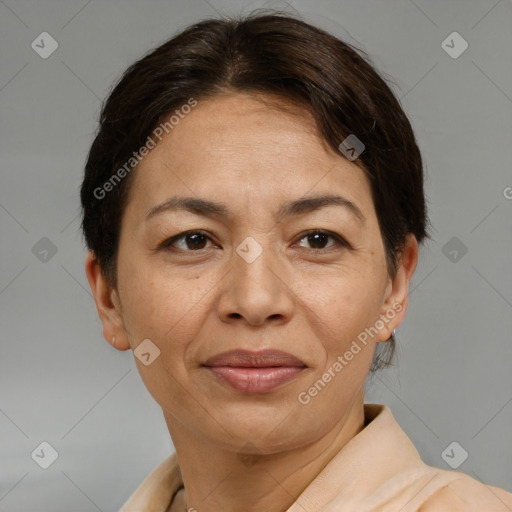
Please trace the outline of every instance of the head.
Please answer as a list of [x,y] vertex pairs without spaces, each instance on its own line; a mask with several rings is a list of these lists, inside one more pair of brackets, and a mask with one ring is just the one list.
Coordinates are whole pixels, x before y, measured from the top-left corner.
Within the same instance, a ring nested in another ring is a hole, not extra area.
[[[81,191],[84,235],[89,251],[85,265],[106,339],[122,350],[145,347],[146,361],[136,359],[143,381],[166,415],[213,441],[236,449],[250,436],[271,451],[283,446],[309,442],[337,422],[351,405],[361,399],[367,372],[388,363],[395,345],[392,333],[405,317],[409,283],[416,266],[418,245],[427,235],[422,160],[410,123],[394,95],[360,50],[298,19],[281,15],[254,15],[246,18],[207,20],[191,26],[139,60],[126,71],[103,106],[98,132],[90,150]],[[297,378],[268,393],[242,393],[217,382],[203,365],[210,357],[234,349],[279,349],[303,361],[304,369]],[[279,429],[273,430],[280,417],[286,418]]]

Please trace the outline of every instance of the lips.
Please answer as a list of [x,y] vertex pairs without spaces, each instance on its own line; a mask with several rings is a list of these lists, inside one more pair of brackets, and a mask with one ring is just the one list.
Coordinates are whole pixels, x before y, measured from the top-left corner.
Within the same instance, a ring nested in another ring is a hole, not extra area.
[[221,382],[240,392],[253,393],[267,393],[272,391],[296,378],[307,367],[304,362],[288,353],[277,350],[268,350],[256,352],[244,350],[235,350],[216,355],[207,360],[203,365],[208,370]]
[[266,368],[267,367],[305,367],[305,363],[288,353],[277,350],[269,350],[254,352],[243,350],[232,350],[234,351],[225,352],[212,357],[204,363],[205,366],[214,367],[222,366]]

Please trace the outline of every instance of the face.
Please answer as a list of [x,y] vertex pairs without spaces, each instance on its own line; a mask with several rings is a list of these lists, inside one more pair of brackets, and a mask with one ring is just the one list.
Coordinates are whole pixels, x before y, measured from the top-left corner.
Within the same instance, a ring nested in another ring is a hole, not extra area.
[[[101,313],[106,338],[116,337],[116,348],[135,349],[146,339],[146,364],[136,358],[141,377],[170,424],[176,422],[217,446],[237,451],[249,441],[268,453],[313,442],[333,428],[357,400],[362,407],[364,384],[377,342],[386,340],[405,314],[406,288],[413,269],[400,270],[393,279],[388,275],[383,244],[367,178],[361,169],[321,141],[311,116],[302,110],[280,111],[246,94],[232,94],[201,102],[141,161],[134,175],[122,223],[117,267],[118,289],[111,290],[112,308]],[[218,366],[206,366],[216,355],[235,350],[247,351],[241,356],[218,361]],[[171,199],[190,198],[215,204],[195,203],[190,209],[173,207]],[[290,357],[251,357],[254,352],[279,349]],[[235,368],[244,365],[276,364],[277,368]],[[328,195],[331,199],[313,200]]]

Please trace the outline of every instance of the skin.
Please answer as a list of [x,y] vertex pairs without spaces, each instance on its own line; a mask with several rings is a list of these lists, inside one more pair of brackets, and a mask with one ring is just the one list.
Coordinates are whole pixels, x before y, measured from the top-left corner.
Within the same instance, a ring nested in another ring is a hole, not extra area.
[[[361,169],[323,142],[309,113],[287,104],[289,111],[277,110],[254,95],[231,93],[201,102],[143,159],[136,171],[122,223],[117,270],[118,288],[109,287],[92,252],[87,255],[86,271],[102,324],[104,337],[119,350],[135,349],[147,337],[162,351],[149,367],[135,359],[145,386],[161,407],[176,450],[185,485],[187,506],[201,511],[285,511],[342,447],[364,427],[364,386],[377,342],[386,342],[406,315],[408,286],[417,264],[418,243],[413,235],[409,235],[395,276],[388,275],[383,244],[367,178]],[[299,358],[308,366],[298,377],[270,393],[249,395],[234,390],[217,381],[201,364],[213,355],[239,347],[251,350],[278,348]],[[351,361],[305,406],[297,400],[299,393],[308,390],[364,330],[392,309],[394,303],[402,307]],[[346,207],[331,206],[277,221],[274,214],[285,201],[334,192],[354,202],[365,216],[362,223]],[[148,211],[174,195],[198,197],[225,203],[232,215],[228,218],[204,217],[185,211],[168,211],[144,220]],[[255,238],[262,248],[261,256],[248,264],[235,250],[247,236]],[[174,241],[174,246],[159,248],[160,242],[195,228],[208,232],[198,249],[191,238]],[[318,241],[302,234],[309,229],[328,230],[346,239],[350,249],[331,237]]]

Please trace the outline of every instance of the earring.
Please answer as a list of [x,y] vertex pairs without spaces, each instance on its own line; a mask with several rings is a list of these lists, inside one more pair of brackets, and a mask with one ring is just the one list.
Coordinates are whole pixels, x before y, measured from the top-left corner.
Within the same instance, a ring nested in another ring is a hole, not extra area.
[[115,336],[113,336],[112,346],[115,348]]

